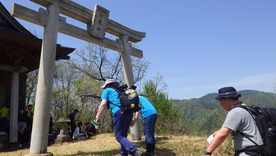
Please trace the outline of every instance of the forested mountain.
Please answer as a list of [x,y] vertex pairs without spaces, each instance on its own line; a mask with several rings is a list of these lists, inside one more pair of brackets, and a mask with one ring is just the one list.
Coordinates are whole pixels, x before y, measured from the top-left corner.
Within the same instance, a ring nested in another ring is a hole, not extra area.
[[[204,135],[212,133],[215,130],[219,128],[222,124],[227,113],[220,105],[219,101],[215,100],[215,97],[218,95],[215,93],[211,93],[199,98],[195,98],[188,100],[173,100],[173,107],[179,110],[180,116],[184,119],[188,129],[189,134],[196,135]],[[276,93],[270,93],[252,90],[244,90],[238,92],[242,94],[240,100],[249,105],[254,105],[262,107],[272,107],[276,108]]]

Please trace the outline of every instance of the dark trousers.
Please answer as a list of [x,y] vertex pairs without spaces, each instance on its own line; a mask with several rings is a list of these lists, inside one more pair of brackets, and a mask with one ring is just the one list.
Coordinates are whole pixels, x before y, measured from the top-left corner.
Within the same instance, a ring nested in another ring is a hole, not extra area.
[[251,147],[246,147],[245,149],[237,151],[235,151],[235,155],[233,156],[238,156],[243,153],[244,153],[251,156],[265,156],[267,155],[263,147],[264,146],[249,146]]
[[146,141],[148,144],[152,144],[154,145],[156,144],[155,135],[154,137],[155,130],[155,126],[157,118],[157,114],[153,114],[153,115],[147,117],[142,120],[144,128],[144,134]]
[[76,126],[75,121],[74,123],[70,123],[70,134],[69,134],[72,138],[73,136],[74,132],[76,128]]
[[155,148],[155,146],[156,142],[154,134],[155,132],[155,126],[157,118],[157,114],[152,114],[154,115],[151,115],[147,117],[142,120],[144,128],[144,134],[146,141],[146,152],[148,153],[152,153],[153,155]]
[[0,123],[1,127],[0,125],[0,131],[6,131],[4,132],[9,133],[9,120],[5,117],[1,117],[0,119]]
[[133,113],[123,113],[122,115],[120,110],[116,112],[113,117],[113,127],[115,135],[116,140],[121,144],[120,154],[123,156],[127,156],[129,154],[127,153],[132,153],[136,151],[138,149],[127,139],[127,135],[131,121],[132,121]]

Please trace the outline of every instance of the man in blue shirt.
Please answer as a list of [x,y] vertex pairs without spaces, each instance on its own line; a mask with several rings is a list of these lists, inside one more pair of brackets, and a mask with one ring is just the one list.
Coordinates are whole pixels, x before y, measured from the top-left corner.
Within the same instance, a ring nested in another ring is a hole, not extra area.
[[127,135],[131,121],[132,121],[133,113],[121,113],[122,111],[119,106],[121,105],[118,97],[118,93],[116,89],[118,89],[120,84],[113,79],[108,79],[102,87],[104,90],[102,93],[101,98],[101,102],[95,120],[97,124],[100,123],[100,117],[102,114],[104,110],[106,105],[109,105],[109,109],[110,109],[113,121],[113,127],[115,135],[116,140],[121,144],[120,154],[123,156],[127,156],[129,152],[132,156],[141,156],[142,152],[137,149],[127,138]]
[[144,128],[144,134],[146,141],[146,146],[147,152],[146,150],[145,156],[153,156],[154,154],[155,146],[156,142],[154,134],[155,130],[155,125],[157,118],[157,112],[155,108],[148,99],[144,98],[146,97],[139,96],[139,100],[142,107],[140,111],[140,114],[139,112],[136,112],[135,117],[131,123],[131,126],[133,126],[136,122],[138,119],[139,113],[142,117],[142,120]]

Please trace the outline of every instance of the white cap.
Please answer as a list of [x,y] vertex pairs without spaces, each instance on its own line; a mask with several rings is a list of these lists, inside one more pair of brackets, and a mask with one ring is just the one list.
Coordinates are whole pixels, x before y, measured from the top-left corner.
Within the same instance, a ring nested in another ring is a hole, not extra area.
[[114,80],[116,79],[107,79],[104,84],[104,85],[100,87],[104,89],[105,88],[107,84],[116,83],[118,83]]

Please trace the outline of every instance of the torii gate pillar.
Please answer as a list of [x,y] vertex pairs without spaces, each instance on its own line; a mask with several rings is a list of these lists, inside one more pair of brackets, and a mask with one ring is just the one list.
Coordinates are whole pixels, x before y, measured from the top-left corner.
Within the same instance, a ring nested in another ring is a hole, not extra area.
[[44,29],[44,36],[42,44],[40,63],[39,70],[37,89],[35,102],[36,104],[34,115],[32,134],[31,141],[30,151],[28,156],[36,156],[40,155],[47,156],[52,156],[52,153],[47,153],[48,140],[48,136],[50,116],[50,110],[52,95],[52,91],[54,70],[56,51],[57,36],[58,30],[59,10],[59,6],[55,4],[52,4],[47,7],[49,15],[48,22]]
[[[125,82],[128,86],[132,86],[134,84],[133,71],[132,72],[131,58],[129,53],[131,52],[131,47],[129,43],[128,42],[128,36],[124,35],[123,35],[119,37],[121,38],[120,39],[123,43],[123,47],[124,51],[121,54],[122,62],[124,70],[124,77],[126,82]],[[132,127],[130,127],[131,134],[132,136],[132,140],[141,140],[140,126],[138,122]]]

